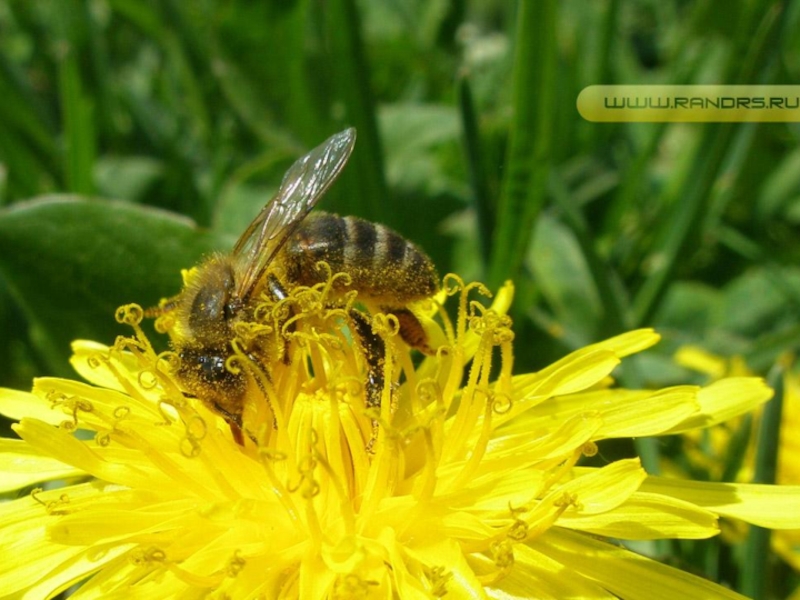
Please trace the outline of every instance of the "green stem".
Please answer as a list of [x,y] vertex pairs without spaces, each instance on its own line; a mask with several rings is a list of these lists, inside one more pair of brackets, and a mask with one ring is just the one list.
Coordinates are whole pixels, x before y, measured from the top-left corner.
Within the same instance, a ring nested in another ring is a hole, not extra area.
[[[770,384],[775,390],[775,397],[765,405],[759,429],[753,483],[764,484],[774,484],[776,480],[776,473],[780,436],[780,430],[784,388],[783,384],[784,368],[780,363],[774,367],[768,378]],[[767,584],[769,580],[770,530],[756,526],[751,526],[744,548],[744,554],[740,582],[741,592],[755,600],[759,600],[767,596]]]

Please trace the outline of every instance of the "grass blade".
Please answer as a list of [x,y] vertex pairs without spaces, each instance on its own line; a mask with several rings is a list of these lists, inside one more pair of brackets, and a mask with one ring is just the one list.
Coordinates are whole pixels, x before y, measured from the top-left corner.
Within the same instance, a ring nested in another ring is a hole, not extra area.
[[489,198],[489,188],[483,168],[483,163],[481,159],[481,147],[477,116],[476,116],[469,77],[465,74],[458,79],[458,93],[460,112],[463,130],[465,152],[470,176],[472,205],[476,216],[480,250],[482,259],[481,272],[485,271],[490,259],[492,240],[492,234],[494,227],[494,216]]
[[[765,405],[758,433],[754,479],[753,483],[766,484],[775,484],[781,426],[781,418],[783,403],[785,366],[779,362],[773,369],[768,378],[769,383],[775,390],[775,396]],[[756,600],[767,597],[767,584],[770,579],[770,546],[771,530],[756,526],[751,526],[744,548],[740,585],[742,593]]]
[[[691,251],[691,242],[699,232],[711,205],[711,191],[721,172],[725,161],[736,146],[732,141],[736,135],[747,135],[747,131],[739,124],[721,123],[706,126],[680,185],[666,193],[672,197],[663,203],[674,206],[674,210],[664,219],[653,254],[658,257],[657,266],[647,278],[634,299],[635,325],[640,326],[652,321],[665,295],[673,276],[681,262],[687,258]],[[771,10],[765,15],[752,42],[751,51],[743,66],[732,79],[743,81],[753,80],[759,70],[769,72],[763,66],[772,61],[764,54],[771,52],[774,57],[780,50],[779,40],[782,28],[779,10]],[[738,65],[740,60],[734,58],[731,65]],[[745,35],[744,29],[739,35]]]
[[334,0],[328,4],[327,29],[332,46],[331,55],[337,58],[331,61],[338,96],[343,100],[347,124],[357,127],[358,133],[358,143],[351,159],[351,164],[343,176],[350,188],[358,190],[356,194],[350,194],[345,200],[348,204],[341,210],[373,220],[382,220],[391,223],[390,215],[385,215],[381,209],[388,195],[384,171],[383,153],[378,130],[374,99],[370,85],[370,73],[362,38],[360,16],[354,0]]
[[91,99],[85,93],[79,63],[80,43],[79,22],[69,13],[76,8],[76,1],[59,3],[64,29],[57,61],[59,92],[66,145],[65,152],[65,178],[67,190],[78,194],[91,195],[94,191],[93,174],[92,172],[96,155],[96,136]]
[[553,0],[532,1],[521,0],[518,5],[512,100],[513,115],[505,171],[500,199],[488,280],[491,288],[496,286],[506,278],[517,278],[530,240],[534,222],[544,202],[551,153],[555,65],[557,50],[555,37],[557,5]]

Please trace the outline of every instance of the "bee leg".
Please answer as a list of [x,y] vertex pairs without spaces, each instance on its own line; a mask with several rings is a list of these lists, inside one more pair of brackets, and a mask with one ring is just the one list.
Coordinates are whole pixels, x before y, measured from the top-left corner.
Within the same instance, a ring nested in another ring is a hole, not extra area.
[[[271,296],[276,301],[284,300],[290,296],[279,280],[271,273],[267,278],[267,286]],[[289,339],[284,340],[283,361],[287,366],[290,362],[289,345]],[[294,323],[291,323],[288,328],[289,333],[293,333],[296,328]],[[294,312],[290,304],[289,309],[290,313],[288,318],[293,317]],[[280,325],[282,329],[283,322]]]
[[229,426],[233,437],[236,444],[243,447],[245,446],[244,436],[243,432],[241,428],[237,423],[231,421],[227,421]]
[[270,273],[267,277],[267,286],[272,297],[275,301],[285,300],[289,295],[284,287],[274,274]]
[[380,307],[385,313],[394,315],[397,318],[399,326],[399,334],[405,343],[427,355],[432,355],[436,354],[435,349],[431,348],[428,342],[427,334],[419,320],[409,308]]
[[240,446],[244,446],[244,435],[242,425],[241,415],[236,415],[227,411],[218,404],[214,403],[214,409],[222,415],[229,427],[235,442]]
[[[214,410],[220,414],[225,419],[228,424],[234,439],[238,445],[244,446],[244,439],[245,433],[252,441],[257,443],[257,440],[253,434],[245,430],[243,425],[242,412],[235,413],[227,410],[219,404],[215,402],[213,404]],[[277,430],[277,422],[275,418],[275,412],[272,408],[268,393],[260,379],[256,375],[251,375],[260,390],[273,416],[273,428]],[[252,364],[258,364],[256,358],[252,354],[248,354],[248,358]],[[267,379],[270,379],[269,371],[262,371]],[[240,393],[244,394],[244,389],[240,389]]]
[[[383,390],[385,385],[384,374],[384,367],[386,352],[385,342],[381,337],[373,332],[371,324],[367,316],[358,310],[351,309],[349,314],[356,334],[360,340],[363,353],[368,368],[366,390],[366,402],[367,408],[380,407]],[[378,430],[378,420],[372,419],[372,436],[366,448],[370,452],[377,438]]]

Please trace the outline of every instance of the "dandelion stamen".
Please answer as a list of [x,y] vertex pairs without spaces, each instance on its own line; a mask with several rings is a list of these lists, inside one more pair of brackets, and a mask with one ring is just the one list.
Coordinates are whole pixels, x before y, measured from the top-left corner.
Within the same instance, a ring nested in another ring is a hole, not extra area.
[[[470,366],[468,380],[461,397],[461,402],[452,427],[451,434],[448,438],[449,447],[445,447],[444,454],[445,460],[452,460],[465,454],[467,445],[470,441],[467,432],[471,431],[477,422],[481,412],[475,404],[475,396],[479,389],[479,383],[481,379],[487,381],[493,348],[489,336],[483,334],[480,339],[477,352]],[[481,393],[486,396],[485,389],[480,389]]]
[[44,507],[48,515],[52,516],[69,514],[69,511],[64,508],[70,504],[70,498],[68,494],[61,494],[54,500],[45,500],[39,496],[46,492],[41,488],[38,487],[31,490],[30,495],[33,500]]
[[259,454],[260,461],[270,482],[272,492],[283,507],[291,522],[299,531],[303,531],[302,519],[299,511],[292,500],[291,494],[291,490],[286,488],[279,480],[272,466],[273,462],[286,460],[286,455],[280,453],[276,453],[267,448],[259,449]]
[[425,458],[421,475],[417,480],[413,494],[421,504],[431,500],[435,492],[437,483],[436,470],[438,463],[436,455],[433,437],[433,433],[429,427],[422,427],[420,430],[421,435],[424,442]]

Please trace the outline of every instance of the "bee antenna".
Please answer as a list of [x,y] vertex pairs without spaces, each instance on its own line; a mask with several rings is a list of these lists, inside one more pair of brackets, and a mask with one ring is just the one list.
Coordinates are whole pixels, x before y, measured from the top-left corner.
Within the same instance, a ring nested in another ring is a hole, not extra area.
[[144,310],[143,314],[144,318],[152,319],[161,316],[165,311],[161,306],[157,306],[155,307],[150,307]]
[[179,296],[176,296],[161,302],[158,306],[150,307],[144,310],[143,317],[150,319],[157,318],[171,311],[176,307]]

